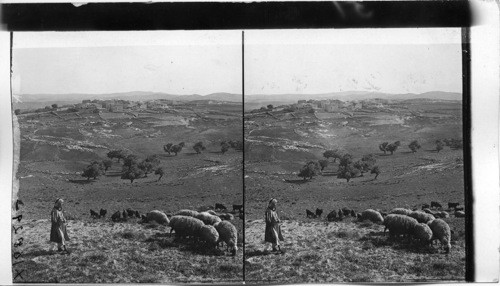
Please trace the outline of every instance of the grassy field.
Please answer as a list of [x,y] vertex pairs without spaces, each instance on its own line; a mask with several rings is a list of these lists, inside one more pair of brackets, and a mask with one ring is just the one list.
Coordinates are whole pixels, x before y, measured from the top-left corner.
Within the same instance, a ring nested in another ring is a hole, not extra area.
[[[465,264],[464,219],[451,216],[448,221],[454,234],[452,254],[446,255],[430,249],[420,249],[390,241],[380,234],[382,227],[375,225],[365,228],[352,221],[332,223],[315,221],[306,218],[306,210],[324,209],[324,217],[331,211],[347,207],[358,212],[371,208],[387,212],[396,207],[419,208],[425,203],[436,201],[446,207],[448,202],[458,202],[463,206],[465,197],[463,162],[463,152],[446,147],[438,153],[435,149],[435,140],[449,138],[462,138],[461,104],[457,102],[432,103],[418,102],[387,106],[378,112],[355,112],[346,118],[324,117],[318,118],[307,110],[295,112],[293,116],[282,116],[280,112],[245,117],[245,156],[246,218],[250,220],[246,225],[246,257],[245,266],[247,278],[252,281],[275,283],[324,282],[368,282],[435,281],[444,280],[465,281]],[[367,154],[374,154],[381,172],[376,180],[372,174],[366,173],[347,182],[337,177],[338,163],[330,159],[329,164],[320,175],[306,181],[296,175],[306,162],[323,159],[322,152],[330,149],[338,149],[343,153],[350,153],[355,161]],[[285,255],[266,254],[262,245],[264,225],[262,221],[269,198],[277,198],[278,204],[277,209],[285,229]],[[378,145],[383,142],[401,141],[401,147],[393,154],[380,152]],[[411,152],[407,144],[416,139],[423,146],[415,153]],[[432,111],[431,117],[426,117],[427,111]]]
[[[157,282],[179,283],[190,282],[233,282],[242,280],[242,264],[235,262],[243,258],[240,250],[235,258],[221,251],[205,250],[193,242],[175,242],[166,233],[171,229],[160,227],[148,227],[135,221],[124,223],[112,223],[109,217],[113,212],[129,208],[137,210],[142,214],[154,210],[160,210],[170,215],[181,209],[196,209],[221,203],[231,208],[233,204],[242,204],[242,152],[231,149],[223,155],[220,151],[220,141],[225,140],[242,140],[242,122],[233,118],[241,118],[241,106],[238,114],[235,107],[221,109],[225,112],[234,112],[231,120],[192,118],[192,111],[183,117],[187,125],[166,124],[171,115],[157,115],[164,124],[159,125],[149,117],[110,116],[106,120],[97,114],[83,112],[77,117],[56,116],[48,114],[39,116],[27,115],[19,117],[21,136],[21,160],[17,175],[20,185],[17,197],[24,202],[23,217],[27,223],[24,229],[24,252],[29,261],[24,282],[100,283]],[[81,176],[82,171],[91,161],[107,159],[106,153],[116,149],[122,149],[143,159],[150,155],[158,155],[165,174],[159,182],[158,175],[150,174],[133,182],[121,179],[122,163],[113,158],[113,166],[102,176],[89,180]],[[50,213],[56,198],[64,198],[64,213],[70,219],[69,234],[72,239],[69,246],[74,252],[68,256],[61,256],[49,251]],[[186,146],[177,156],[163,152],[163,144],[185,142]],[[98,211],[102,208],[108,210],[108,217],[97,221],[91,220],[89,210]],[[240,248],[243,240],[243,221],[237,217],[231,222],[237,227]],[[191,147],[201,140],[207,149],[198,155]],[[204,114],[219,106],[213,105],[198,112]],[[177,112],[175,120],[183,116],[182,110]]]

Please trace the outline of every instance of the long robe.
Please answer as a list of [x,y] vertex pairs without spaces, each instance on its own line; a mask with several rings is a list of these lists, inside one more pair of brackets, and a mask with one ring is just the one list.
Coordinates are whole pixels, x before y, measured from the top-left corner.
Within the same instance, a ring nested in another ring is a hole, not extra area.
[[66,221],[63,214],[62,210],[55,208],[53,208],[51,214],[51,227],[50,240],[51,242],[62,243],[65,241],[69,240],[69,236],[68,236],[65,223]]
[[267,242],[274,243],[278,243],[278,241],[282,241],[284,240],[281,232],[281,228],[279,223],[279,219],[278,215],[276,211],[269,208],[268,208],[265,213],[266,228],[265,229],[265,241]]

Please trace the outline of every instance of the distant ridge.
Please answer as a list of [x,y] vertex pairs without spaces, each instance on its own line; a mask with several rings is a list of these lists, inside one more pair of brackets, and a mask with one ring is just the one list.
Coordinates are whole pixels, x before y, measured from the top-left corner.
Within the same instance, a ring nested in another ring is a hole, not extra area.
[[24,102],[65,102],[78,103],[85,99],[98,99],[105,100],[118,99],[138,101],[142,101],[158,99],[177,100],[191,101],[194,100],[213,100],[233,102],[242,102],[242,95],[222,92],[205,95],[194,94],[192,95],[179,95],[156,92],[134,91],[131,92],[96,94],[75,93],[67,94],[22,94],[13,96],[13,103]]

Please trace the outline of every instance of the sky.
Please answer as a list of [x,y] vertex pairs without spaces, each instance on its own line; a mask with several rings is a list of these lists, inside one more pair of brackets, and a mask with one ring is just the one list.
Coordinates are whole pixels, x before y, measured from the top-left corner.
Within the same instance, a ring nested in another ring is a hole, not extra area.
[[245,94],[310,94],[346,91],[364,91],[394,93],[421,93],[431,91],[462,92],[461,29],[441,29],[413,29],[353,29],[331,30],[285,30],[249,31],[245,32]]
[[241,70],[241,31],[156,31],[151,32],[24,32],[14,33],[13,56],[13,94],[54,94],[87,93],[95,94],[137,91],[149,91],[176,94],[199,94],[204,95],[217,92],[242,93]]
[[[139,91],[163,92],[173,94],[199,94],[204,95],[217,92],[242,93],[242,70],[241,31],[129,31],[121,32],[14,32],[12,85],[14,94],[47,94],[89,93],[94,94]],[[433,91],[462,92],[461,38],[460,29],[455,28],[403,29],[249,30],[245,32],[245,94],[279,94],[288,93],[309,94],[356,90],[393,93],[418,93]]]

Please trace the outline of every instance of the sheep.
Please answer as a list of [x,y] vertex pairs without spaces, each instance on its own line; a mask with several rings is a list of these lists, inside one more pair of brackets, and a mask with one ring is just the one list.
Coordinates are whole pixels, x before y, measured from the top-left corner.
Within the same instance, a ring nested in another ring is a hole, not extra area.
[[217,203],[215,205],[215,210],[219,210],[224,211],[222,210],[227,210],[227,209],[223,204]]
[[92,218],[97,219],[95,218],[100,218],[100,215],[96,212],[94,210],[90,209],[90,214]]
[[309,218],[315,218],[316,216],[313,212],[307,209],[306,210],[306,217]]
[[448,209],[454,209],[460,205],[460,203],[454,203],[448,202]]
[[342,208],[341,210],[344,216],[349,216],[351,212],[351,209],[350,209],[346,207]]
[[449,213],[445,211],[441,211],[436,213],[433,215],[437,218],[449,218]]
[[432,241],[437,240],[439,240],[447,253],[449,253],[449,252],[451,248],[451,231],[449,226],[444,220],[440,219],[436,219],[427,223],[432,231],[433,234]]
[[120,211],[116,211],[111,217],[111,219],[113,222],[117,222],[121,220],[121,213]]
[[217,230],[211,225],[204,225],[200,227],[199,232],[200,239],[205,242],[209,245],[212,246],[216,246],[219,240],[219,234]]
[[216,212],[212,210],[210,210],[206,211],[206,212],[212,215],[217,216],[217,213]]
[[388,214],[383,222],[385,227],[384,234],[388,228],[390,236],[400,235],[404,235],[409,236],[412,232],[414,228],[419,222],[415,219],[406,215],[396,214]]
[[199,219],[188,216],[178,215],[174,215],[176,216],[171,217],[169,225],[171,227],[170,234],[175,231],[177,237],[185,237],[189,236],[194,237],[198,237],[200,228],[204,225],[203,221],[199,220]]
[[363,211],[361,216],[361,220],[369,220],[376,223],[382,223],[384,222],[384,218],[382,217],[381,213],[376,211],[372,209],[368,209],[364,211]]
[[141,218],[141,216],[137,210],[136,209],[135,214],[136,218]]
[[127,209],[126,210],[128,217],[132,217],[135,216],[135,211],[129,208]]
[[433,201],[431,201],[430,207],[433,208],[442,208],[442,205],[440,203]]
[[465,217],[465,212],[463,211],[455,211],[454,215],[456,216],[454,217],[460,218]]
[[427,208],[423,209],[424,212],[430,214],[434,215],[434,212],[431,210]]
[[412,213],[412,211],[408,209],[404,208],[396,208],[392,209],[389,213],[390,214],[395,214],[408,215]]
[[337,218],[337,212],[334,210],[330,212],[327,216],[327,220],[330,221],[335,221]]
[[223,222],[216,223],[214,226],[219,234],[219,242],[225,242],[227,246],[227,248],[231,248],[232,250],[232,255],[234,256],[236,255],[237,247],[237,230],[235,226],[229,222],[227,221],[221,221]]
[[317,217],[321,217],[322,213],[323,213],[323,209],[321,209],[317,208],[315,212],[316,216]]
[[224,213],[217,216],[219,217],[219,218],[223,220],[233,220],[234,218],[234,216],[232,214],[228,213]]
[[101,208],[100,211],[99,215],[104,218],[106,216],[107,212],[107,210]]
[[183,209],[174,214],[174,216],[189,216],[195,218],[199,213],[196,211],[187,209]]
[[430,208],[430,205],[428,204],[422,204],[422,210],[426,208]]
[[204,224],[209,225],[213,225],[216,223],[222,221],[220,220],[222,219],[217,216],[212,215],[206,212],[200,212],[202,213],[198,213],[195,217],[196,218],[202,221],[203,221]]
[[350,214],[352,217],[356,217],[356,212],[352,209],[351,208],[351,213]]
[[235,212],[237,211],[242,212],[243,210],[243,204],[233,204],[233,211]]
[[148,222],[153,221],[157,222],[158,224],[165,225],[169,225],[169,220],[166,214],[162,212],[157,210],[150,211],[152,212],[147,213],[146,218]]
[[419,223],[415,225],[414,226],[412,232],[414,238],[418,240],[423,244],[429,244],[431,241],[433,234],[432,230],[430,228],[427,224],[423,223]]
[[432,215],[421,211],[413,211],[409,216],[416,219],[419,223],[426,223],[430,221],[435,219],[436,218]]

